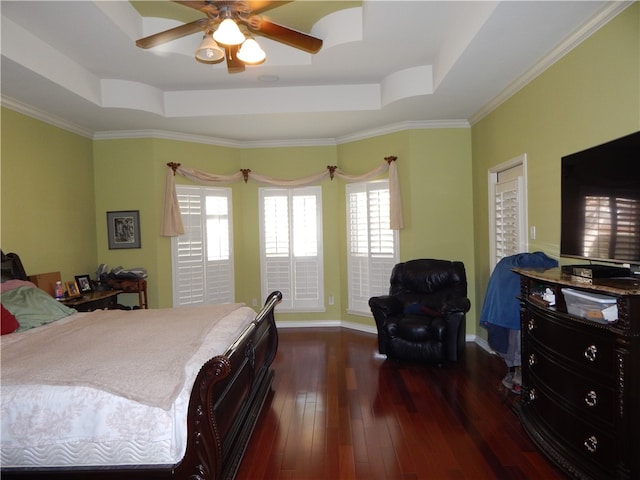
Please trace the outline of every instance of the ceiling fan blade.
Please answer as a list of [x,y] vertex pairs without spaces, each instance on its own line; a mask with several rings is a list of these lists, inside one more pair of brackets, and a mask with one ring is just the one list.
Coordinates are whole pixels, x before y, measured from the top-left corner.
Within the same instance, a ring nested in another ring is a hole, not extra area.
[[284,44],[300,49],[309,53],[316,53],[321,49],[323,42],[321,39],[312,36],[292,29],[272,22],[263,17],[251,17],[247,23],[250,29],[261,35]]
[[206,17],[192,22],[149,36],[143,38],[136,41],[136,45],[141,48],[147,49],[171,41],[206,29],[209,21]]
[[252,14],[258,14],[273,8],[278,7],[291,2],[293,0],[249,0],[245,2],[251,10]]
[[233,46],[224,46],[227,65],[228,73],[239,73],[245,71],[245,64],[237,58],[237,53],[240,47],[241,46],[237,45]]

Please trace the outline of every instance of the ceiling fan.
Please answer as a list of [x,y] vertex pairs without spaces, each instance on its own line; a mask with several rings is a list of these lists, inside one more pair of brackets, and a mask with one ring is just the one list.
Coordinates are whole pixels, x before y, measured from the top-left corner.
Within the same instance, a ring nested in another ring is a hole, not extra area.
[[[177,3],[201,11],[206,17],[136,40],[136,46],[146,49],[201,31],[204,33],[202,45],[196,51],[196,59],[204,63],[220,63],[225,57],[229,74],[245,71],[245,64],[254,64],[264,62],[264,53],[250,35],[253,33],[310,53],[317,53],[322,46],[322,40],[302,32],[272,22],[260,14],[270,9],[291,2],[279,0],[223,0],[183,1],[173,0]],[[244,47],[258,49],[258,57],[251,57],[245,53]],[[248,39],[241,29],[249,35]]]

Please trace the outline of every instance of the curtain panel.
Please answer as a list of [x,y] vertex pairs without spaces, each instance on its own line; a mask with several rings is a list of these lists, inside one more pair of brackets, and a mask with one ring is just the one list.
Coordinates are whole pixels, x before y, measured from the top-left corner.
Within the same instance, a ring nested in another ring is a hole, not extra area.
[[344,172],[336,166],[328,166],[325,170],[309,176],[290,180],[281,179],[255,173],[248,169],[244,169],[229,175],[218,175],[191,168],[185,167],[177,163],[168,163],[169,168],[167,172],[164,199],[161,227],[161,235],[173,237],[185,234],[181,216],[175,186],[175,175],[180,175],[196,183],[204,185],[224,185],[242,181],[246,182],[250,180],[265,185],[284,187],[299,187],[317,184],[329,176],[333,180],[334,176],[350,183],[372,180],[388,171],[390,199],[390,229],[398,230],[403,229],[403,224],[400,191],[396,157],[385,157],[385,162],[369,172],[359,175],[352,175]]

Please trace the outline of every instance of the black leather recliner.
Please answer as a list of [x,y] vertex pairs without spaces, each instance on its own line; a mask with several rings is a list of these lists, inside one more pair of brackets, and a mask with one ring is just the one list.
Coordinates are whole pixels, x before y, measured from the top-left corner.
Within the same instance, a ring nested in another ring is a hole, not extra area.
[[369,298],[369,303],[377,326],[379,352],[392,358],[440,364],[457,361],[464,351],[466,324],[466,314],[470,308],[470,302],[467,296],[467,284],[465,268],[463,262],[432,259],[415,259],[395,265],[391,274],[389,295]]

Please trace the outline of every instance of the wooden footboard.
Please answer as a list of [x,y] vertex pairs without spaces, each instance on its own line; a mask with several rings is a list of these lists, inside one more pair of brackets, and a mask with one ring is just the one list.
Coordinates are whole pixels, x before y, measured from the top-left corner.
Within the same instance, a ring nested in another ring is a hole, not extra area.
[[273,292],[255,319],[227,350],[225,354],[210,359],[201,369],[195,380],[189,403],[187,422],[188,433],[186,452],[182,460],[175,466],[153,466],[145,465],[130,467],[19,469],[2,469],[2,478],[83,479],[131,479],[230,480],[234,478],[270,387],[274,372],[270,367],[277,352],[278,338],[275,322],[274,309],[282,298],[281,292]]
[[272,381],[273,372],[270,366],[276,354],[278,338],[273,309],[282,297],[281,292],[275,292],[270,295],[258,316],[223,356],[215,357],[205,364],[196,378],[189,407],[187,453],[175,471],[175,478],[194,480],[225,480],[234,478]]

